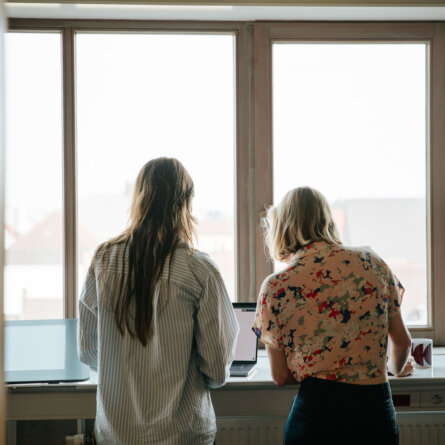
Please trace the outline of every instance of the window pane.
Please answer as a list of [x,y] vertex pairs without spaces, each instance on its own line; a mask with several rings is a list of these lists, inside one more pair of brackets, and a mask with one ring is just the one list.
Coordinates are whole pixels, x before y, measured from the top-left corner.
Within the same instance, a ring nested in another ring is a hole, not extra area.
[[275,203],[291,188],[307,185],[317,188],[329,199],[345,245],[369,245],[385,259],[406,288],[402,310],[405,321],[411,325],[427,324],[426,220],[426,43],[350,44],[323,44],[291,43],[273,45],[274,197]]
[[234,75],[234,39],[233,35],[149,34],[78,34],[76,38],[77,134],[78,159],[79,281],[83,281],[94,247],[99,243],[121,232],[128,222],[131,195],[135,179],[141,167],[150,159],[161,156],[176,157],[182,162],[195,182],[194,214],[198,217],[198,248],[210,254],[220,268],[230,295],[234,299]]
[[5,313],[7,319],[63,318],[63,294],[62,191],[61,46],[60,33],[9,33],[6,37],[6,235],[5,290]]

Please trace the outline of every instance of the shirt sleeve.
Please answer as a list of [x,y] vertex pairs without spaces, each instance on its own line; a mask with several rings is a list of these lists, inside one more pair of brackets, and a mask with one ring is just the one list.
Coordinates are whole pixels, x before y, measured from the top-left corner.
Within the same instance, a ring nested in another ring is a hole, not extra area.
[[257,303],[256,315],[254,324],[252,328],[255,333],[263,343],[275,349],[280,350],[284,349],[282,334],[277,316],[279,312],[279,308],[276,304],[276,301],[270,288],[268,277],[263,283],[260,292]]
[[78,336],[78,352],[80,360],[89,366],[92,370],[97,371],[97,358],[98,346],[97,325],[98,321],[97,314],[97,297],[95,273],[92,266],[90,267],[79,299],[79,313]]
[[389,319],[391,319],[393,315],[399,311],[401,306],[402,301],[405,290],[403,286],[397,277],[396,277],[388,266],[388,282],[389,298],[388,303],[389,311]]
[[239,328],[230,300],[220,273],[213,265],[209,272],[209,276],[203,293],[200,299],[195,317],[195,328],[194,335],[197,351],[197,364],[207,383],[210,388],[217,388],[223,386],[230,374],[229,369],[233,360]]

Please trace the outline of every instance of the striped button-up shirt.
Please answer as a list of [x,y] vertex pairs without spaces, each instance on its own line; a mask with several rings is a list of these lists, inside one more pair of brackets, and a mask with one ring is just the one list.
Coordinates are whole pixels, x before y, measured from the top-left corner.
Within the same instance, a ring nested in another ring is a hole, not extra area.
[[181,246],[176,249],[171,269],[167,261],[155,292],[152,324],[153,334],[146,347],[127,333],[121,336],[114,319],[113,303],[117,297],[116,279],[129,272],[122,244],[112,247],[110,259],[105,271],[101,270],[100,251],[88,273],[79,302],[79,325],[78,342],[80,359],[98,373],[97,402],[95,429],[96,440],[99,444],[116,445],[162,444],[169,445],[213,444],[217,426],[209,389],[223,386],[229,375],[229,368],[233,357],[238,328],[231,304],[219,271],[207,254]]

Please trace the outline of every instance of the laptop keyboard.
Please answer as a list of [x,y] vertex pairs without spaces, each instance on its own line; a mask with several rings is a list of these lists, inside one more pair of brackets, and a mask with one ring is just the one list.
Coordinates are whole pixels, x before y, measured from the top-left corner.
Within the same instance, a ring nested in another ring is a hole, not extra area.
[[231,369],[236,370],[245,369],[243,368],[247,365],[241,364],[232,364],[231,367]]

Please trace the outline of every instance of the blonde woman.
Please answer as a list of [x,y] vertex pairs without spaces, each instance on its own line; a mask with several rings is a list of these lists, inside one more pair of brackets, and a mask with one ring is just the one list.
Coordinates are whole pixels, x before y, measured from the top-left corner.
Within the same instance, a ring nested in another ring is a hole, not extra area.
[[[327,202],[321,193],[309,187],[300,187],[288,192],[278,206],[269,208],[267,216],[270,226],[265,240],[272,258],[289,264],[285,269],[266,278],[259,296],[254,330],[266,346],[274,381],[279,385],[301,383],[284,428],[284,444],[312,445],[355,444],[398,444],[398,430],[387,374],[387,367],[396,376],[409,375],[413,370],[412,362],[408,358],[411,340],[400,313],[403,287],[382,259],[369,248],[351,248],[342,245]],[[387,348],[387,335],[392,342],[389,354]]]
[[191,204],[194,192],[192,179],[177,159],[157,158],[144,165],[137,178],[131,208],[130,225],[123,233],[99,246],[92,261],[79,302],[79,353],[82,361],[98,372],[97,402],[95,437],[99,445],[141,445],[145,444],[184,445],[213,445],[216,429],[215,416],[208,389],[222,386],[229,375],[229,367],[233,357],[238,327],[222,278],[216,266],[207,255],[192,248],[194,218],[191,214]]

